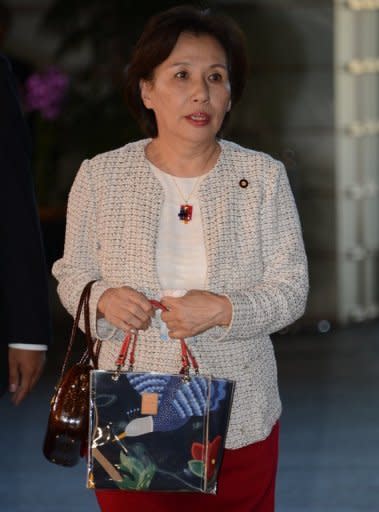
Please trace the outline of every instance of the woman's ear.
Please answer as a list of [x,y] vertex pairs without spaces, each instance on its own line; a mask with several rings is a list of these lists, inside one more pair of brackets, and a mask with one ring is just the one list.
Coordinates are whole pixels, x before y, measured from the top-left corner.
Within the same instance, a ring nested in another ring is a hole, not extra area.
[[143,102],[145,107],[149,109],[152,108],[151,105],[150,95],[151,87],[151,82],[143,79],[141,79],[139,83],[140,91],[142,102]]
[[227,106],[226,112],[230,112],[232,105],[231,99],[230,99]]

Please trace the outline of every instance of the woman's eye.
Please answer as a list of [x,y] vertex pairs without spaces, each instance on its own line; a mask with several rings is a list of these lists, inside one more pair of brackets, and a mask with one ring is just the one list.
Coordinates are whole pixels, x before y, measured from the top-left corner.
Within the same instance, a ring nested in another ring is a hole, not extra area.
[[223,79],[223,75],[222,77],[221,73],[211,73],[213,74],[209,75],[209,80],[215,82],[224,80]]
[[184,79],[187,78],[188,74],[186,71],[178,71],[180,72],[176,73],[175,77],[180,79]]

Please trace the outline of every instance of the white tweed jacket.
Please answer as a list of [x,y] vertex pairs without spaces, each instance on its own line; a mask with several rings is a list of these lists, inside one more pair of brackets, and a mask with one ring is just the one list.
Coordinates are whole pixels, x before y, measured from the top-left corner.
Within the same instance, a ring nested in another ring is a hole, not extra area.
[[[233,306],[233,318],[229,329],[216,327],[196,337],[191,343],[191,348],[199,363],[201,372],[236,380],[236,387],[226,447],[238,448],[267,437],[281,413],[275,357],[269,335],[290,324],[304,313],[308,289],[307,265],[298,214],[283,165],[267,155],[221,140],[222,151],[215,167],[202,182],[198,190],[207,256],[207,276],[206,289],[228,296]],[[87,282],[96,279],[90,302],[91,328],[97,337],[104,340],[99,361],[100,368],[113,368],[123,334],[103,319],[96,320],[96,307],[99,297],[107,288],[128,285],[141,291],[149,298],[161,298],[155,258],[158,228],[163,196],[161,185],[149,167],[143,150],[149,140],[142,140],[84,161],[75,179],[69,198],[64,256],[53,265],[53,273],[59,283],[58,292],[64,307],[74,315],[81,291]],[[136,355],[136,370],[177,372],[180,367],[179,341],[165,342],[160,340],[158,324],[140,334]]]

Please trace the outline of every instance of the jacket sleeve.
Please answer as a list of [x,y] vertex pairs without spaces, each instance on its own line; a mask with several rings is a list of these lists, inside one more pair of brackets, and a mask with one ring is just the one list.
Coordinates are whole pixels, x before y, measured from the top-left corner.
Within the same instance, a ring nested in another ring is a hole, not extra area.
[[[67,214],[66,233],[63,257],[54,263],[52,271],[58,282],[58,294],[63,305],[71,315],[75,315],[82,290],[89,281],[96,280],[91,290],[90,305],[90,322],[92,335],[100,339],[110,339],[117,329],[104,319],[97,319],[97,304],[100,297],[110,285],[102,279],[97,258],[97,246],[98,248],[96,217],[96,202],[95,191],[91,181],[90,164],[87,159],[81,166],[75,179],[69,195]],[[84,330],[83,314],[79,327]]]
[[212,335],[218,340],[229,338],[249,338],[261,335],[274,333],[297,320],[304,312],[309,288],[307,262],[299,219],[294,199],[283,163],[275,166],[275,172],[267,181],[264,188],[261,213],[262,251],[264,269],[261,282],[250,290],[226,293],[233,306],[233,313],[231,325],[222,332],[220,327]]
[[0,343],[44,344],[48,344],[51,338],[51,331],[47,271],[30,165],[31,160],[29,135],[19,102],[16,84],[7,60],[0,54],[0,162],[1,184],[0,217],[0,238],[1,242],[0,261],[0,319],[2,332]]

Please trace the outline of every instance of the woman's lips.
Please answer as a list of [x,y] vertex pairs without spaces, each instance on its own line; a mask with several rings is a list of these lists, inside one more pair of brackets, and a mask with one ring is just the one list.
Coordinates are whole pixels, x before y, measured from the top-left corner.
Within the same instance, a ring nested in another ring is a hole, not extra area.
[[194,112],[196,113],[192,113],[189,115],[184,117],[190,122],[190,123],[196,126],[204,126],[210,123],[211,117],[209,114],[202,112]]

